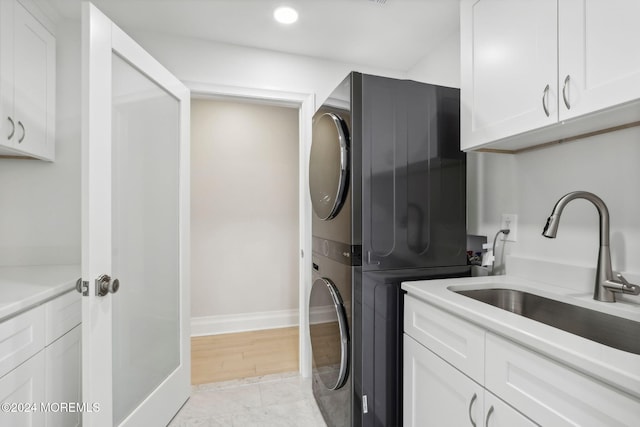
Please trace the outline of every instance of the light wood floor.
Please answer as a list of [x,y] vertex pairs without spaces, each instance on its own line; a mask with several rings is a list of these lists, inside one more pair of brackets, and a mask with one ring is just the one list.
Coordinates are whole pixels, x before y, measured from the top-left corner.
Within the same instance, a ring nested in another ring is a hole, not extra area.
[[299,367],[298,326],[286,328],[197,337],[191,338],[192,385],[200,384],[259,376],[283,372],[297,371]]

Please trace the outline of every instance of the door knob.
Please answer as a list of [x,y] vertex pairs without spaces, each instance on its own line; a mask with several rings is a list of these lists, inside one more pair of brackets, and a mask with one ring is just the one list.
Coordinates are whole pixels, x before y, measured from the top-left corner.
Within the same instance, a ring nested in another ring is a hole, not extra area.
[[111,280],[110,276],[106,275],[102,275],[97,278],[95,282],[96,290],[96,296],[105,296],[109,293],[116,293],[119,289],[120,284],[118,279]]

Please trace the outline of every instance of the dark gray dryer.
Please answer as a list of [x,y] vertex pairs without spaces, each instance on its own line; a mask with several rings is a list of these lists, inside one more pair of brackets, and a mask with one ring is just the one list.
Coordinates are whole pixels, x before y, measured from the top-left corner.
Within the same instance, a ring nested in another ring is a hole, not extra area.
[[459,148],[459,90],[409,81],[367,75],[351,72],[315,114],[309,170],[310,193],[314,211],[312,222],[314,273],[309,312],[313,360],[313,393],[328,426],[402,426],[402,328],[403,300],[400,285],[401,281],[470,275],[466,260],[466,158]]

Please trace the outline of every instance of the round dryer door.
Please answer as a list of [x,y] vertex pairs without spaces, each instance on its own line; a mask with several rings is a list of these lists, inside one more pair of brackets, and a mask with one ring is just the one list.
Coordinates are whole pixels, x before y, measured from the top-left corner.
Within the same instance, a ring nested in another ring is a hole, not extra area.
[[344,386],[347,380],[349,372],[349,333],[346,313],[340,293],[334,283],[325,278],[315,279],[312,288],[310,298],[309,320],[312,349],[314,375],[319,377],[323,384],[330,390],[337,390]]
[[341,117],[333,113],[325,113],[315,120],[313,126],[313,134],[309,165],[310,195],[314,212],[320,219],[327,220],[334,218],[340,210],[347,192],[349,163],[349,137],[347,125]]

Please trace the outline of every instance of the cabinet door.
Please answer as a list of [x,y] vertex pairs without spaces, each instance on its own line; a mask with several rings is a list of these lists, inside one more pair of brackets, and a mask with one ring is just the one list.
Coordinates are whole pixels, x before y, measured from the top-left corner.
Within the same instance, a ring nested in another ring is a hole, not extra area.
[[[0,146],[9,147],[13,146],[13,136],[15,132],[15,122],[13,116],[13,1],[0,1]],[[0,154],[6,154],[3,150]]]
[[485,390],[484,399],[484,422],[482,425],[486,427],[535,427],[537,425],[513,408],[489,392]]
[[[16,427],[39,427],[44,425],[44,413],[40,405],[45,402],[45,365],[43,352],[41,351],[18,367],[0,379],[0,401],[3,405],[9,404],[7,412],[4,406],[0,414],[0,425]],[[17,406],[24,403],[30,406]]]
[[[81,388],[81,327],[79,325],[45,348],[46,378],[46,402],[53,403],[64,403],[69,402],[82,403]],[[81,411],[50,411],[45,414],[45,427],[73,427],[81,425]]]
[[15,148],[38,157],[52,160],[54,156],[55,98],[55,39],[40,22],[35,19],[19,2],[15,2],[14,19],[14,116],[17,142]]
[[514,0],[510,1],[496,0],[462,0],[461,8],[461,149],[470,149],[486,143],[555,123],[558,119],[557,90],[557,0]]
[[612,0],[604,2],[597,0],[561,0],[559,4],[559,37],[560,121],[640,98],[640,27],[637,23],[640,19],[640,3],[636,0]]
[[448,426],[455,427],[480,425],[484,415],[483,410],[484,391],[482,387],[408,336],[404,334],[403,413],[403,426]]

